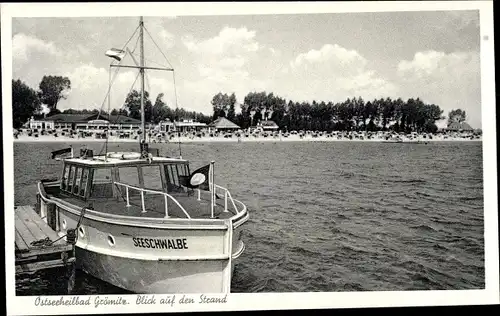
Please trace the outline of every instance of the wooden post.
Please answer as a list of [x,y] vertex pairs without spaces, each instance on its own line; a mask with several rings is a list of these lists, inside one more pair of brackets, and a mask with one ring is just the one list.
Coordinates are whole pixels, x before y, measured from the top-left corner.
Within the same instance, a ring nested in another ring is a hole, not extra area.
[[40,193],[37,193],[36,196],[36,201],[35,210],[38,215],[42,214],[41,213],[41,198]]
[[56,205],[53,203],[48,203],[46,204],[47,216],[46,221],[50,228],[54,229],[52,230],[57,230],[56,225],[56,219],[57,221],[56,214]]
[[168,196],[166,195],[164,195],[165,209],[165,217],[163,218],[169,218],[168,209]]
[[227,207],[227,205],[228,193],[226,189],[225,194],[225,201],[224,212],[228,212]]
[[144,191],[141,190],[140,192],[141,196],[142,212],[142,213],[146,213],[145,207],[144,196]]
[[129,207],[131,206],[129,202],[129,189],[130,188],[126,187],[126,197],[127,205],[125,206]]
[[209,174],[209,185],[211,192],[210,191],[211,195],[211,218],[214,218],[214,214],[215,198],[215,193],[214,174],[214,161],[211,161],[210,165]]

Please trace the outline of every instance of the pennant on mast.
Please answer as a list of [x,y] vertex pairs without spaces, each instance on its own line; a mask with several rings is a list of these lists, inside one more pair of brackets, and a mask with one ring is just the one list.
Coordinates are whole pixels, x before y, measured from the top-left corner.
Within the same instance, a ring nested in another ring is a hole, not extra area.
[[106,51],[105,55],[109,57],[113,58],[118,61],[121,61],[125,56],[126,52],[123,50],[118,49],[114,48],[112,48],[107,51]]

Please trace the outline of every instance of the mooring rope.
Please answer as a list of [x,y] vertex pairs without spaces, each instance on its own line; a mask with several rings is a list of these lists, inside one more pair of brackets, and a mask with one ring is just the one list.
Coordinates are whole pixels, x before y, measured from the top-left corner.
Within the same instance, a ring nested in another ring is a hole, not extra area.
[[67,237],[67,242],[72,244],[75,245],[78,238],[78,234],[76,234],[76,232],[79,228],[81,225],[82,220],[84,216],[86,209],[84,206],[81,210],[81,212],[76,228],[72,229],[68,229],[66,234],[60,237],[53,241],[48,237],[47,237],[43,239],[36,240],[30,243],[31,246],[40,247],[50,246],[65,237]]

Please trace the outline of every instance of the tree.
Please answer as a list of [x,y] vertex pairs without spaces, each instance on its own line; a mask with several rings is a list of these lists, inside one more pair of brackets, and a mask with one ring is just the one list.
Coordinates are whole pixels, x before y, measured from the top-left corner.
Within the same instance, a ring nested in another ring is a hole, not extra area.
[[[128,111],[130,117],[141,120],[141,94],[135,89],[129,93],[126,98],[124,106]],[[144,99],[145,119],[146,123],[151,121],[153,107],[149,98],[149,93],[146,91],[144,91]]]
[[71,88],[71,83],[69,78],[60,76],[44,76],[41,81],[39,85],[39,95],[40,101],[44,104],[46,104],[50,111],[50,114],[53,114],[53,111],[57,109],[57,105],[60,100],[67,98],[67,94]]
[[229,120],[234,122],[235,118],[235,111],[236,97],[234,92],[228,97],[229,105],[227,115],[227,117]]
[[163,98],[164,94],[160,93],[157,97],[153,106],[152,111],[152,119],[155,124],[157,124],[161,121],[163,121],[171,116],[172,110],[164,103]]
[[120,115],[123,116],[128,116],[128,114],[127,110],[123,109],[113,109],[110,114],[112,116],[116,116]]
[[454,109],[450,111],[448,115],[448,124],[455,123],[461,123],[466,121],[466,113],[464,110],[458,109]]
[[41,110],[41,103],[37,93],[34,89],[31,88],[19,79],[17,80],[12,80],[12,110],[13,128],[19,128],[26,122],[35,114]]
[[229,100],[229,96],[226,94],[222,94],[220,91],[219,93],[215,95],[212,99],[211,103],[213,107],[213,120],[215,120],[219,117],[226,117],[226,113],[228,112],[229,108],[230,101]]

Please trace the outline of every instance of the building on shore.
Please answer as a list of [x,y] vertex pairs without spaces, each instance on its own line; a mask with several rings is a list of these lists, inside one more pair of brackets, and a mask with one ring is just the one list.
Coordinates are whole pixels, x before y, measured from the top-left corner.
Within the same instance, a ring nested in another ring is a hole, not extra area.
[[166,120],[159,122],[158,126],[157,127],[160,132],[169,132],[174,131],[174,124],[171,120],[167,118]]
[[448,124],[448,125],[444,130],[448,132],[473,132],[474,130],[468,123],[464,122],[455,122]]
[[[141,121],[136,119],[121,115],[110,115],[102,114],[100,115],[95,113],[91,114],[70,114],[60,113],[40,119],[31,118],[27,125],[28,125],[30,129],[51,130],[67,129],[74,131],[86,131],[90,132],[95,131],[102,131],[108,128],[111,130],[139,130],[141,125]],[[147,124],[146,128],[152,128],[151,124]]]
[[173,124],[173,129],[170,131],[181,132],[181,133],[188,132],[196,132],[201,131],[207,128],[207,124],[205,123],[198,122],[191,119],[185,119],[181,121],[175,121]]
[[51,120],[39,119],[34,119],[32,116],[30,119],[24,126],[32,130],[51,130],[55,129],[54,123],[55,122]]
[[278,130],[279,128],[279,127],[274,121],[270,120],[265,120],[257,123],[257,130],[260,130],[264,132],[273,132]]
[[209,132],[214,131],[224,131],[231,132],[236,131],[242,129],[238,125],[228,119],[224,117],[219,117],[208,126],[209,128]]

